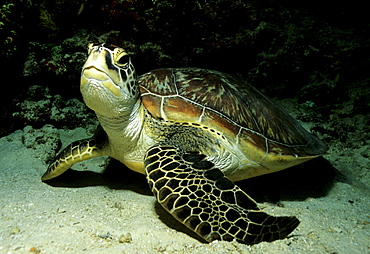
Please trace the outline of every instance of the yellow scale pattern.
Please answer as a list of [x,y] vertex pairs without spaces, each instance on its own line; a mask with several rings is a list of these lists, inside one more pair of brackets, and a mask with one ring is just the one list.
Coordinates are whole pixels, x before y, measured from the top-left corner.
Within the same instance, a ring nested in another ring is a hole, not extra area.
[[56,177],[60,175],[70,168],[73,165],[79,162],[93,158],[97,157],[104,156],[102,150],[97,147],[95,139],[91,137],[91,139],[82,140],[78,141],[72,143],[59,153],[52,163],[49,166],[47,170],[42,177],[42,181],[48,180]]
[[254,244],[264,241],[272,241],[284,238],[298,226],[299,220],[295,217],[275,217],[262,212],[257,206],[256,202],[225,176],[219,169],[215,168],[213,163],[205,160],[206,156],[198,153],[189,153],[183,152],[177,148],[169,146],[153,146],[148,152],[145,160],[146,174],[151,189],[160,204],[178,220],[209,242],[216,240],[232,241],[233,239],[246,244]]

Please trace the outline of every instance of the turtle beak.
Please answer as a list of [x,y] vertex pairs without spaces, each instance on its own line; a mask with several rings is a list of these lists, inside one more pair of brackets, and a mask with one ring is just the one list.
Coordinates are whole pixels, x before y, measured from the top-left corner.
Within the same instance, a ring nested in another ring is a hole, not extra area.
[[118,97],[122,96],[122,91],[118,85],[121,81],[119,69],[113,65],[111,60],[110,53],[105,50],[101,47],[94,47],[91,51],[82,69],[80,86],[81,90],[86,84],[100,85],[106,88],[114,95]]
[[100,85],[108,89],[111,93],[117,97],[120,97],[121,93],[121,89],[117,86],[115,85],[113,80],[104,72],[94,66],[91,66],[87,67],[82,70],[81,81],[80,85],[82,90],[83,86],[90,83],[91,84]]

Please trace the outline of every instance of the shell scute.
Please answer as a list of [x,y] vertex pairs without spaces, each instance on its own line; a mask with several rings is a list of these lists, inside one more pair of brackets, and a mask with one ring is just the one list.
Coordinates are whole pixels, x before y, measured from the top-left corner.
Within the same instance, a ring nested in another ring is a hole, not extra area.
[[220,131],[223,135],[227,137],[232,137],[234,140],[240,128],[239,126],[235,124],[232,120],[225,117],[224,117],[218,113],[210,110],[205,109],[202,115],[201,116],[199,123],[206,126],[209,126],[214,129]]
[[255,132],[248,129],[242,128],[241,128],[237,136],[237,141],[239,145],[243,151],[250,151],[248,157],[253,161],[259,162],[260,161],[266,156],[267,152],[267,145],[266,138],[259,134]]
[[[158,118],[162,118],[161,106],[159,105],[162,105],[162,98],[160,97],[149,93],[145,96],[145,100],[142,100],[142,102],[145,108],[150,112],[153,117]],[[139,89],[141,90],[142,93],[143,91],[143,89]]]
[[180,68],[176,69],[165,69],[155,70],[141,76],[139,81],[142,103],[153,116],[176,122],[186,122],[197,123],[212,128],[228,138],[239,144],[243,151],[247,151],[255,162],[273,160],[278,156],[284,157],[289,156],[296,157],[312,155],[316,156],[325,153],[327,149],[326,145],[315,136],[307,131],[292,117],[288,113],[251,86],[228,75],[215,71],[192,68]]
[[195,119],[199,119],[202,113],[202,109],[201,107],[183,99],[182,97],[165,97],[164,100],[163,107],[164,119],[179,121],[181,118],[181,122],[194,122]]
[[140,92],[141,90],[142,95],[146,93],[150,93],[163,96],[174,95],[178,94],[178,92],[176,88],[175,77],[173,72],[168,69],[158,69],[144,75],[139,78]]

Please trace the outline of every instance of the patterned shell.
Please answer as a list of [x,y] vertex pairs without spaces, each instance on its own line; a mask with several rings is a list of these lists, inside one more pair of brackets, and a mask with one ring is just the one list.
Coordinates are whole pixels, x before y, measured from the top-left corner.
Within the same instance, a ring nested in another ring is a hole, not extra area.
[[238,144],[245,153],[255,153],[254,158],[258,161],[267,155],[273,155],[289,161],[289,157],[302,157],[312,158],[325,153],[327,149],[326,145],[314,135],[308,132],[290,115],[254,88],[223,73],[208,70],[191,68],[179,68],[175,69],[157,69],[143,75],[139,78],[140,90],[143,104],[153,117],[176,122],[190,122],[206,126],[220,133],[229,140]]

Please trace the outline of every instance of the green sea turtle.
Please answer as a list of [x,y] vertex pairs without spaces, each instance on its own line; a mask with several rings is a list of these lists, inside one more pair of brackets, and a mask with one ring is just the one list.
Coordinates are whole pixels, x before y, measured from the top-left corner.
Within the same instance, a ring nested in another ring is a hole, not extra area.
[[90,44],[88,48],[89,55],[82,69],[80,88],[86,105],[95,111],[102,128],[94,137],[72,143],[57,155],[42,177],[43,181],[56,177],[64,172],[74,164],[91,158],[108,155],[122,162],[130,169],[145,174],[151,190],[159,203],[174,217],[207,241],[220,240],[230,241],[234,239],[241,243],[252,244],[284,238],[298,226],[299,220],[295,217],[276,217],[268,215],[259,209],[256,202],[232,182],[278,171],[324,154],[327,149],[325,144],[312,134],[308,132],[288,114],[252,87],[225,74],[215,71],[193,68],[175,68],[154,70],[137,78],[130,57],[124,49],[113,45],[104,44]]

